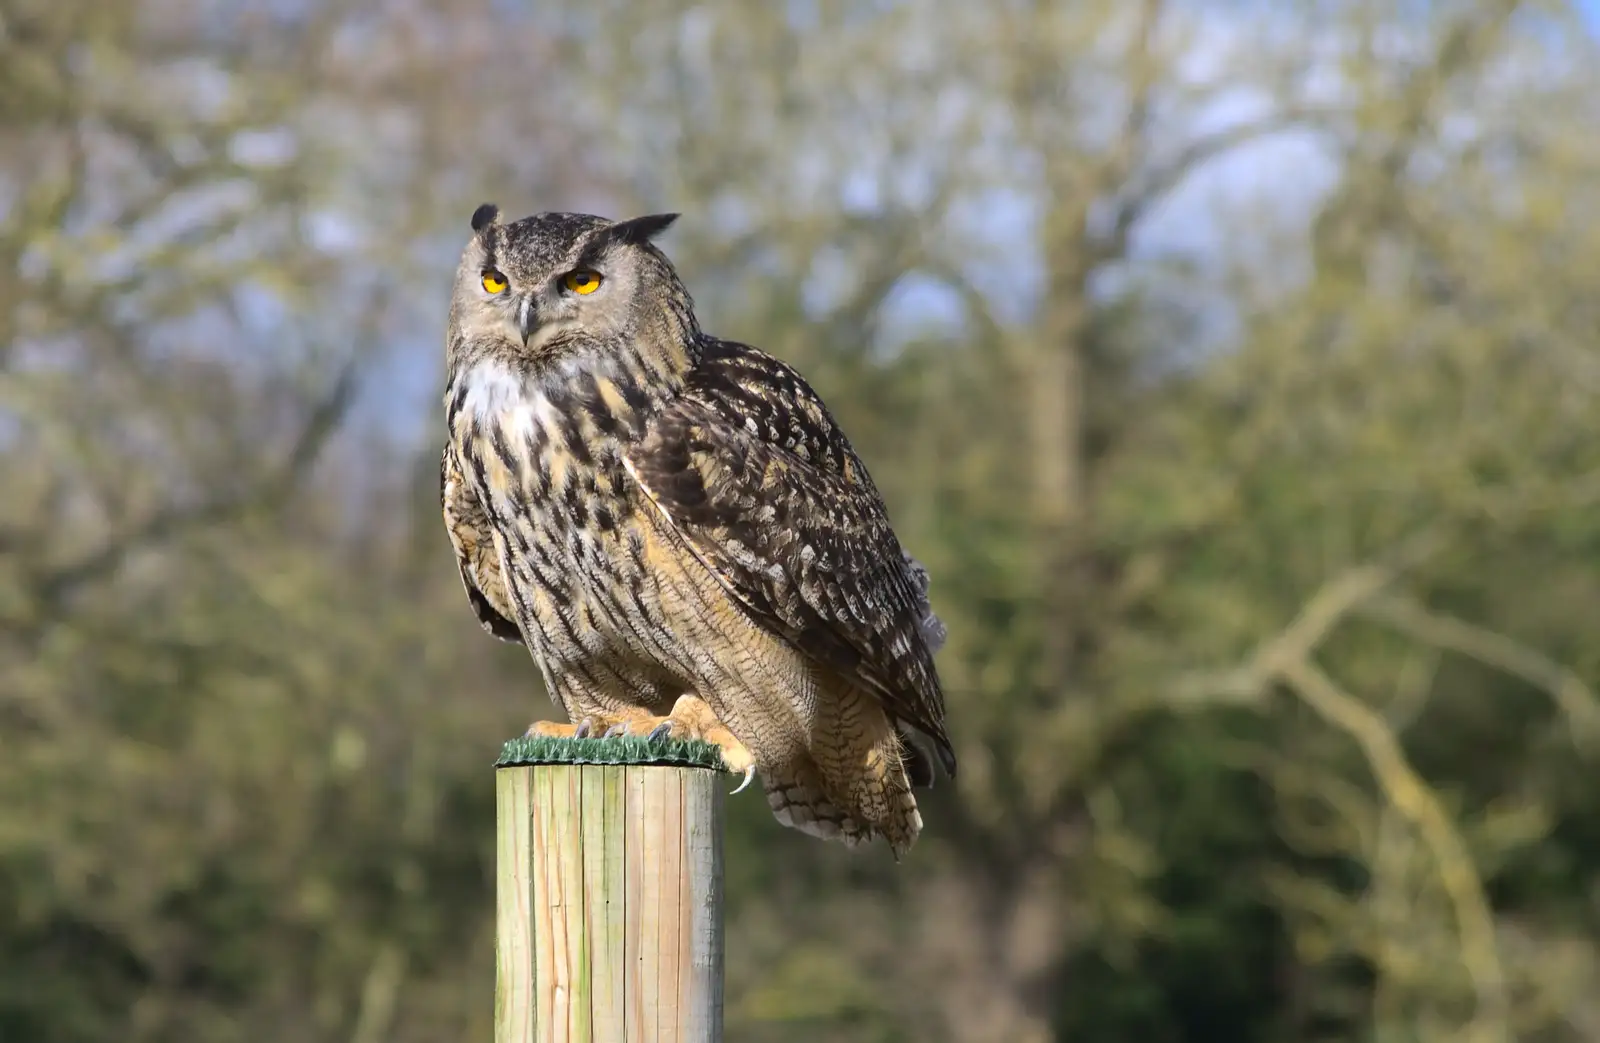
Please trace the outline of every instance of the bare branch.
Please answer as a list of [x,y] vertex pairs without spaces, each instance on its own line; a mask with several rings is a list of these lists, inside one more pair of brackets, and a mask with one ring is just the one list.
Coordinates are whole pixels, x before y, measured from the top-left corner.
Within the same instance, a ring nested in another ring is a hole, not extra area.
[[1466,1038],[1479,1043],[1498,1043],[1507,1039],[1509,1007],[1504,971],[1499,958],[1491,910],[1479,875],[1462,839],[1431,788],[1410,765],[1394,733],[1379,714],[1346,692],[1307,658],[1295,658],[1279,663],[1276,672],[1316,714],[1357,742],[1386,798],[1416,829],[1430,849],[1443,888],[1454,908],[1463,964],[1472,980],[1478,1004]]
[[1373,228],[1391,223],[1408,225],[1401,186],[1403,174],[1430,126],[1438,117],[1437,104],[1446,87],[1454,78],[1477,69],[1492,49],[1521,0],[1498,0],[1454,21],[1434,49],[1433,59],[1411,76],[1396,104],[1398,113],[1387,141],[1376,157],[1360,169],[1349,172],[1337,196],[1324,208],[1314,227],[1313,243],[1320,270],[1330,258],[1359,256]]
[[1260,646],[1246,665],[1227,672],[1185,675],[1166,689],[1175,704],[1212,701],[1253,703],[1263,698],[1268,687],[1286,664],[1302,661],[1312,655],[1329,634],[1365,602],[1381,592],[1405,571],[1416,566],[1437,550],[1442,541],[1436,529],[1428,529],[1400,545],[1384,562],[1355,566],[1320,587],[1286,628]]
[[392,1027],[401,989],[407,972],[407,952],[392,939],[386,939],[378,947],[362,985],[356,1022],[350,1037],[350,1043],[373,1043],[388,1038]]
[[1412,600],[1386,595],[1359,606],[1359,611],[1427,644],[1461,654],[1516,677],[1547,692],[1568,720],[1574,745],[1588,755],[1600,751],[1600,698],[1578,675],[1538,651],[1503,634],[1447,615],[1435,613]]
[[1165,0],[1144,0],[1140,7],[1139,22],[1124,60],[1128,70],[1130,98],[1126,115],[1116,140],[1107,151],[1091,180],[1090,193],[1100,195],[1126,180],[1141,159],[1148,143],[1151,103],[1161,72],[1154,54],[1156,32],[1166,8]]
[[1209,134],[1189,143],[1174,156],[1137,176],[1131,186],[1123,192],[1112,228],[1097,244],[1097,258],[1103,261],[1125,254],[1129,234],[1143,216],[1203,164],[1243,146],[1290,130],[1326,127],[1341,110],[1331,108],[1289,107],[1268,117]]
[[170,540],[184,532],[284,500],[299,485],[347,410],[354,390],[354,361],[343,367],[327,393],[308,415],[283,462],[244,491],[221,495],[193,505],[170,505],[158,510],[105,541],[99,548],[38,578],[36,595],[41,618],[86,584],[115,571],[133,553]]
[[977,328],[974,339],[980,343],[995,344],[1003,340],[1003,330],[987,298],[957,266],[942,259],[930,257],[923,259],[921,267],[956,293]]

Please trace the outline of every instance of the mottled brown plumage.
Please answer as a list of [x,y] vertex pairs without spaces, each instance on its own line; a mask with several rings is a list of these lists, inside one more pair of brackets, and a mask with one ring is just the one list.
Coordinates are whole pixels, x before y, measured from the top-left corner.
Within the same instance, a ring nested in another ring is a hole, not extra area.
[[955,772],[934,656],[944,631],[928,605],[926,572],[902,550],[871,477],[818,396],[792,368],[755,348],[702,334],[690,298],[664,254],[651,242],[673,215],[616,223],[588,215],[541,214],[506,226],[488,205],[479,209],[458,273],[449,331],[442,508],[471,606],[490,634],[526,643],[570,724],[537,723],[530,730],[547,734],[664,733],[713,741],[733,771],[758,770],[778,819],[811,834],[856,842],[883,835],[898,855],[914,841],[922,825],[911,786],[932,784],[934,759]]

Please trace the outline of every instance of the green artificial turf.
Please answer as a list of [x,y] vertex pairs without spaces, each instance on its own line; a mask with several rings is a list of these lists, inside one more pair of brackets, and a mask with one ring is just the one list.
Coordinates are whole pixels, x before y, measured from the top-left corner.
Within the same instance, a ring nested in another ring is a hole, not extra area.
[[652,742],[640,736],[617,736],[610,738],[556,738],[544,736],[520,736],[504,743],[496,767],[567,764],[654,765],[697,767],[720,770],[722,766],[720,752],[715,746],[700,740],[682,740],[669,737]]

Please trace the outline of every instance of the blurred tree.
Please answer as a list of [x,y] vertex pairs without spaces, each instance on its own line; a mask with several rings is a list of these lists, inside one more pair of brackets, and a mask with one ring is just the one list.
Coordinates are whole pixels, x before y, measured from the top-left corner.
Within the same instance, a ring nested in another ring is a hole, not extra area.
[[[470,620],[416,606],[454,604],[458,585],[383,507],[396,468],[352,441],[327,451],[381,345],[428,315],[407,303],[428,265],[414,243],[436,226],[438,127],[460,114],[423,93],[428,77],[493,49],[481,15],[467,32],[415,38],[416,23],[450,13],[353,2],[296,12],[187,2],[118,5],[13,3],[0,10],[0,198],[0,402],[6,495],[0,498],[0,648],[6,681],[0,692],[0,967],[0,1039],[394,1039],[404,981],[424,996],[403,1030],[421,1038],[487,1024],[488,1006],[452,983],[470,957],[479,981],[491,965],[481,860],[490,828],[483,771],[507,718],[489,702],[440,695],[494,677]],[[374,17],[386,20],[376,40],[360,35]]]

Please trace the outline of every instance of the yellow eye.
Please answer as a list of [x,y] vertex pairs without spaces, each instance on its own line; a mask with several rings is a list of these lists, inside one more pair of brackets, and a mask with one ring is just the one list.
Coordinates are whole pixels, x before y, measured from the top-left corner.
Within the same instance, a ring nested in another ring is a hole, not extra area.
[[567,274],[564,278],[564,284],[567,289],[577,294],[586,295],[595,291],[601,285],[601,277],[599,273],[587,270],[581,270]]
[[482,284],[485,290],[491,294],[499,294],[507,288],[508,283],[506,279],[498,270],[489,269],[482,272]]

